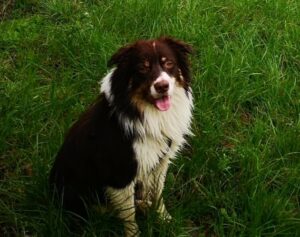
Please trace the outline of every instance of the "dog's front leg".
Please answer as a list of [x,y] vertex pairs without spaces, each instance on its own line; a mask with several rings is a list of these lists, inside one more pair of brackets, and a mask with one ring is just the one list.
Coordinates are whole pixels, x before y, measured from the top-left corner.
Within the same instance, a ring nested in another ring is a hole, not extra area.
[[119,218],[124,221],[125,232],[125,236],[128,237],[135,237],[139,236],[140,232],[137,224],[135,218],[134,192],[134,182],[133,182],[126,187],[122,189],[118,189],[110,188],[107,189],[107,194],[113,206],[118,213]]
[[152,172],[150,177],[151,181],[151,194],[153,203],[156,205],[157,211],[161,219],[168,221],[172,219],[171,215],[170,215],[166,209],[162,195],[162,193],[164,186],[166,176],[168,168],[169,162],[169,158],[165,157],[160,163],[158,167]]

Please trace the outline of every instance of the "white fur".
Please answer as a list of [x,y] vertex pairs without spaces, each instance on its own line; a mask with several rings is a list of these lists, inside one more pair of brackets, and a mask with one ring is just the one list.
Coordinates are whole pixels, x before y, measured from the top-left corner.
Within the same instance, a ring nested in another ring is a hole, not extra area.
[[[181,86],[174,82],[172,86],[173,93],[171,95],[171,106],[169,110],[161,112],[151,104],[145,104],[143,121],[137,120],[134,121],[130,119],[125,115],[121,113],[118,116],[119,121],[127,134],[131,134],[135,131],[140,137],[136,140],[133,145],[139,165],[139,174],[147,176],[149,171],[155,167],[159,163],[159,159],[163,154],[167,154],[169,157],[173,157],[180,148],[185,143],[184,135],[191,135],[190,126],[192,115],[193,101],[191,91],[186,92]],[[110,104],[112,104],[114,99],[111,90],[111,78],[115,69],[112,69],[102,80],[100,91],[105,94],[106,97]],[[157,80],[161,80],[169,77],[168,80],[173,80],[164,71],[158,78]],[[168,146],[168,139],[171,139],[172,143],[171,149]]]
[[109,198],[111,203],[115,209],[118,213],[119,218],[123,220],[124,221],[125,233],[125,237],[134,237],[139,236],[139,232],[140,232],[137,224],[135,220],[135,216],[134,195],[134,184],[133,182],[130,184],[122,189],[116,189],[109,187],[106,189],[106,193]]
[[157,92],[154,85],[159,82],[164,81],[164,80],[168,82],[169,86],[167,93],[168,95],[172,95],[174,88],[175,83],[175,79],[174,77],[170,77],[166,72],[162,71],[160,75],[158,77],[152,84],[150,88],[150,92],[152,97],[154,98],[158,98],[161,97],[161,94]]
[[112,104],[114,99],[113,94],[111,92],[111,79],[112,75],[115,70],[115,68],[111,69],[113,70],[110,70],[108,74],[104,77],[100,83],[101,87],[100,85],[100,93],[104,93],[106,98],[110,104]]
[[[175,85],[173,94],[171,98],[171,102],[172,104],[169,110],[163,112],[158,110],[151,104],[145,108],[144,115],[144,119],[142,123],[138,123],[134,126],[142,138],[135,140],[134,147],[136,154],[136,158],[139,164],[139,174],[143,174],[147,175],[151,169],[155,168],[163,154],[171,158],[175,156],[176,153],[185,142],[184,135],[188,135],[191,134],[190,130],[190,126],[192,114],[192,97],[190,91],[188,98],[185,91],[182,87]],[[168,148],[168,139],[172,140],[172,146]]]
[[[110,198],[113,204],[119,211],[119,217],[125,221],[125,236],[139,236],[139,231],[135,219],[134,186],[137,181],[143,182],[143,193],[146,203],[156,202],[157,206],[157,210],[161,218],[169,221],[171,218],[166,209],[161,195],[170,159],[175,157],[176,153],[182,146],[185,142],[184,135],[191,135],[190,127],[192,115],[193,101],[191,89],[187,92],[172,78],[166,74],[162,73],[156,80],[168,80],[170,84],[171,107],[166,111],[160,111],[149,103],[145,103],[145,107],[143,113],[143,120],[137,119],[134,121],[130,119],[124,114],[118,114],[118,119],[126,134],[133,134],[133,131],[138,135],[134,142],[133,147],[138,164],[138,170],[136,178],[127,186],[123,189],[119,189],[107,188],[107,194]],[[114,68],[104,78],[102,82],[100,91],[104,94],[112,106],[114,98],[111,92],[111,78]]]

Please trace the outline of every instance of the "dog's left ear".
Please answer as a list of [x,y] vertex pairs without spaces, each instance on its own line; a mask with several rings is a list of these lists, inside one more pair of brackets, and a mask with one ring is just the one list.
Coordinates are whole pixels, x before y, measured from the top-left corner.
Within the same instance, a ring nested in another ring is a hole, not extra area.
[[117,66],[124,62],[125,62],[129,59],[131,54],[133,50],[133,45],[128,45],[121,48],[114,54],[112,56],[108,62],[107,64],[109,68],[110,67],[114,65],[118,65]]
[[180,40],[175,39],[170,37],[161,37],[160,40],[166,43],[174,50],[182,55],[186,56],[193,53],[193,49],[192,46]]

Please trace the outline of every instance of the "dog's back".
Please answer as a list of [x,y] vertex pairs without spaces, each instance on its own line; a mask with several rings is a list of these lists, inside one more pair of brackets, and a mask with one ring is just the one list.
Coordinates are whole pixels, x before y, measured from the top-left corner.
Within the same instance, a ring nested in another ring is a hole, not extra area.
[[83,199],[96,195],[100,201],[105,201],[105,188],[109,186],[117,188],[123,188],[132,180],[136,173],[137,165],[135,161],[131,144],[132,137],[126,135],[118,125],[116,118],[111,112],[106,99],[103,97],[97,100],[80,118],[71,128],[67,135],[63,144],[59,151],[51,171],[49,179],[51,186],[62,199],[63,206],[67,209],[84,216]]
[[183,145],[187,135],[191,134],[190,127],[193,104],[188,59],[188,55],[191,51],[191,47],[184,42],[168,38],[161,38],[153,40],[141,40],[119,49],[110,59],[109,64],[117,66],[102,79],[100,98],[81,117],[71,128],[58,154],[50,175],[50,183],[61,199],[64,207],[81,215],[85,213],[84,199],[89,201],[95,197],[102,202],[107,197],[112,205],[118,210],[119,217],[124,220],[126,236],[136,236],[139,231],[135,218],[135,209],[137,202],[135,193],[138,188],[138,198],[143,200],[149,206],[156,203],[158,213],[163,220],[172,218],[167,211],[161,196],[168,167],[170,162]]

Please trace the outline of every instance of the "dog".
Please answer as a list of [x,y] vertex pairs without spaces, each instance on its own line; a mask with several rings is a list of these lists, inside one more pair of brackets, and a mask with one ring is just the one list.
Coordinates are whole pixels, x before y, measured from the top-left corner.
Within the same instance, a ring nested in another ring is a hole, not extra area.
[[100,94],[96,100],[70,129],[52,167],[49,180],[52,188],[60,197],[64,208],[83,216],[86,210],[84,200],[93,196],[101,203],[109,202],[118,213],[118,217],[124,221],[125,236],[138,236],[140,232],[135,219],[136,205],[148,207],[155,204],[160,218],[164,220],[170,220],[171,216],[167,211],[161,196],[168,167],[171,161],[186,142],[186,137],[191,134],[191,124],[193,105],[188,55],[192,53],[192,47],[185,42],[169,37],[161,37],[153,40],[140,40],[119,49],[108,62],[108,66],[112,68],[101,82]]

